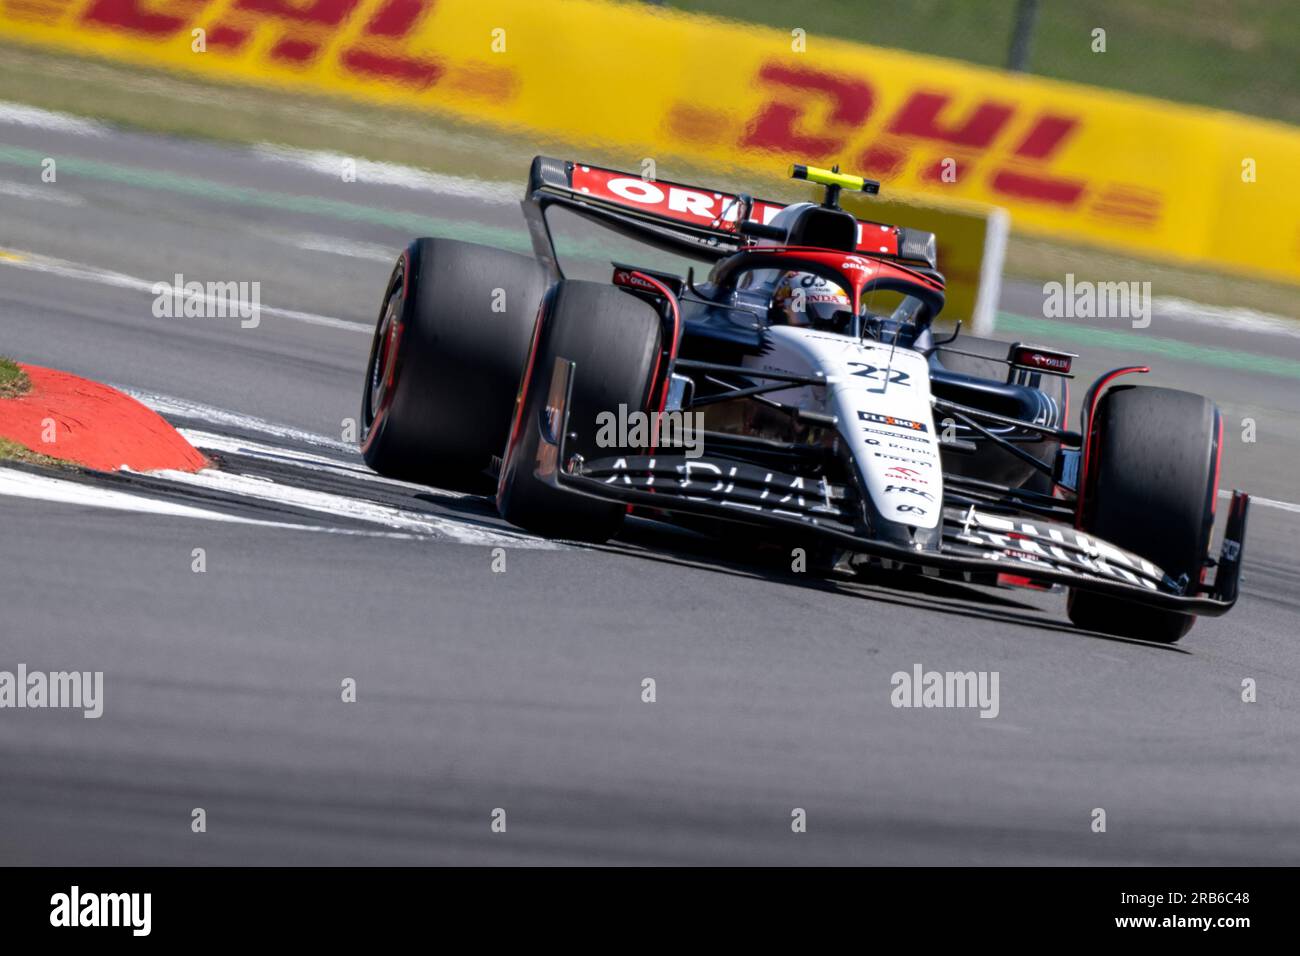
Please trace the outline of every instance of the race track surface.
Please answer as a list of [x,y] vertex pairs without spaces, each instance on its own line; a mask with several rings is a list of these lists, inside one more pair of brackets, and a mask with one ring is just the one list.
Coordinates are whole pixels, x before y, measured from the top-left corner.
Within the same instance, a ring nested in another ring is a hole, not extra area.
[[[1241,604],[1226,618],[1203,620],[1175,649],[1078,632],[1065,621],[1063,595],[919,582],[807,580],[779,554],[743,554],[643,521],[600,549],[541,542],[505,527],[488,502],[369,476],[344,440],[345,420],[356,418],[370,329],[393,255],[418,232],[527,247],[518,207],[498,191],[482,202],[454,182],[378,183],[238,149],[74,125],[64,130],[0,122],[0,352],[125,387],[162,412],[224,467],[202,483],[128,474],[97,482],[0,467],[0,668],[103,670],[104,716],[49,710],[0,710],[0,862],[13,864],[866,863],[1294,864],[1300,861],[1300,335],[1161,314],[1143,331],[1112,320],[1043,320],[1040,287],[1009,284],[1001,335],[1080,350],[1078,394],[1097,371],[1138,360],[1154,365],[1149,381],[1207,393],[1225,409],[1224,486],[1255,493]],[[889,678],[918,664],[927,670],[999,672],[1001,711],[894,709]],[[151,284],[185,280],[261,281],[262,322],[153,316]],[[792,809],[807,811],[807,833],[791,832]],[[206,810],[207,832],[191,832],[193,809]],[[1092,832],[1093,808],[1106,810],[1106,833]],[[41,181],[44,158],[56,160],[57,182]],[[340,700],[346,678],[356,680],[356,703]],[[491,830],[494,809],[506,810],[506,833]],[[642,702],[643,679],[656,681],[656,702]],[[1243,680],[1256,682],[1258,701],[1242,702]]]

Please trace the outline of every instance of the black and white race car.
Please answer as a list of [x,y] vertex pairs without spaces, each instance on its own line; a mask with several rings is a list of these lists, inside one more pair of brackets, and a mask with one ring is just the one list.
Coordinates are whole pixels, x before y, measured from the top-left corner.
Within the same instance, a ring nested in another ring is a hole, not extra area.
[[[417,239],[400,255],[387,288],[371,350],[362,405],[363,457],[381,474],[495,496],[501,515],[520,528],[566,539],[600,541],[615,536],[629,511],[725,534],[740,522],[774,543],[801,547],[835,568],[880,566],[979,583],[1069,588],[1069,618],[1082,628],[1162,642],[1177,641],[1200,615],[1224,614],[1236,602],[1249,495],[1234,491],[1219,557],[1210,558],[1222,439],[1221,413],[1202,395],[1115,381],[1147,367],[1115,368],[1087,389],[1075,431],[1067,421],[1071,353],[931,331],[945,300],[932,234],[857,219],[838,206],[842,188],[876,193],[878,184],[834,171],[795,166],[791,175],[825,186],[825,201],[785,205],[538,156],[532,166],[523,206],[535,257],[447,239]],[[713,264],[705,280],[615,262],[609,283],[565,278],[546,215],[562,208],[655,248]]]

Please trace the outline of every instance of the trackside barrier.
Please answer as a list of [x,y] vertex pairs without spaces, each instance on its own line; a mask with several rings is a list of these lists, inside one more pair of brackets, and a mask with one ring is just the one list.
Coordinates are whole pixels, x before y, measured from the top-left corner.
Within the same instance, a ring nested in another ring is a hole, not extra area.
[[1300,193],[1289,182],[1300,163],[1300,130],[1287,125],[918,55],[776,30],[598,0],[198,0],[0,0],[0,37],[219,80],[350,97],[365,102],[421,109],[626,155],[681,159],[748,170],[775,170],[792,161],[842,167],[883,181],[889,194],[927,202],[957,201],[1004,208],[1026,232],[1247,274],[1300,282]]

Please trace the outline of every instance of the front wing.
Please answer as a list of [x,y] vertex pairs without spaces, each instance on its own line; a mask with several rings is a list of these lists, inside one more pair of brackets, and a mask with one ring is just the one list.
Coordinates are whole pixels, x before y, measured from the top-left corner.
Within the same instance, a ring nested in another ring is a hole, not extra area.
[[544,415],[531,425],[540,431],[535,476],[556,489],[671,513],[689,514],[770,527],[796,537],[811,536],[851,552],[872,556],[901,566],[972,576],[1011,574],[1044,584],[1060,584],[1168,610],[1211,616],[1225,614],[1236,603],[1250,495],[1234,490],[1213,586],[1206,587],[1199,581],[1175,580],[1146,559],[1059,522],[989,513],[975,508],[944,508],[942,541],[937,550],[920,550],[877,540],[862,532],[849,490],[823,480],[781,473],[737,459],[656,454],[587,459],[566,453],[564,445],[568,432],[567,407],[573,364],[562,359],[556,363]]

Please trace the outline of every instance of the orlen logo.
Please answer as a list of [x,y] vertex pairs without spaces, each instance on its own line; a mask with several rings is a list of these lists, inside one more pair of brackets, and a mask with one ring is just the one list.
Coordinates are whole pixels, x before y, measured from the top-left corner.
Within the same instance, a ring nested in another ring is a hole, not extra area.
[[1073,355],[1066,353],[1058,353],[1030,348],[1018,347],[1013,351],[1012,364],[1032,368],[1040,368],[1063,373],[1068,373],[1071,368]]
[[[625,205],[635,205],[660,216],[713,229],[728,228],[738,220],[741,206],[736,195],[703,190],[671,183],[646,180],[620,172],[584,165],[574,165],[571,186],[579,193]],[[892,256],[898,254],[898,232],[893,226],[858,221],[858,249]],[[750,220],[768,224],[785,206],[779,203],[754,200]],[[863,239],[869,233],[871,237],[869,248]]]
[[1026,364],[1038,367],[1068,370],[1070,364],[1068,360],[1057,357],[1045,355],[1038,353],[1033,353],[1024,357],[1022,361]]
[[887,478],[894,479],[895,478],[927,486],[929,482],[921,476],[921,472],[913,468],[898,466],[891,466],[884,471]]
[[[738,216],[739,204],[731,201],[722,208],[723,194],[698,191],[668,184],[666,189],[653,182],[631,177],[609,178],[603,185],[615,196],[630,202],[662,209],[667,212],[686,215],[705,223],[721,222],[734,222]],[[763,223],[767,223],[781,210],[781,206],[769,206],[761,211]],[[589,193],[591,186],[579,187],[580,191]]]
[[613,271],[613,284],[625,287],[635,288],[654,293],[660,294],[659,288],[642,276],[632,271],[620,268]]
[[861,272],[868,275],[872,273],[873,269],[865,260],[855,256],[850,256],[841,263],[840,268],[843,271],[850,271]]

